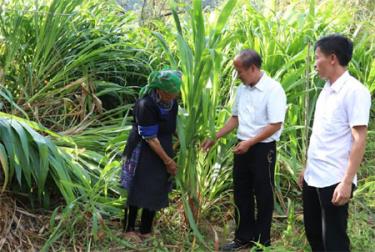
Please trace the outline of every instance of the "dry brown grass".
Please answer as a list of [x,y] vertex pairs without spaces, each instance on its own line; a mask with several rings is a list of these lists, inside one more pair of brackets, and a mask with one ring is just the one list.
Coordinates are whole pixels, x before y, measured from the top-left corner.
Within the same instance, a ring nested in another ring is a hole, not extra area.
[[0,251],[37,251],[40,245],[42,245],[44,241],[44,236],[48,228],[49,220],[49,216],[31,213],[22,207],[20,202],[19,204],[14,198],[16,198],[6,192],[0,194]]

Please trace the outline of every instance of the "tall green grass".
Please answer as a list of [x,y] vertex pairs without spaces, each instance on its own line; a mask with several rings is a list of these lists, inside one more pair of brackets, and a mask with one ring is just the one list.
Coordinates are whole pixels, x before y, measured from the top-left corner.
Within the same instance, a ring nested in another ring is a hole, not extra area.
[[[48,138],[37,132],[38,129],[46,133],[51,133],[55,137],[59,136],[34,123],[9,115],[0,112],[0,154],[1,166],[4,176],[4,182],[2,186],[2,192],[10,185],[12,185],[13,177],[18,182],[13,185],[21,191],[29,194],[32,199],[35,194],[40,203],[49,204],[51,189],[56,190],[57,188],[67,202],[73,201],[78,193],[70,184],[75,183],[84,185],[90,178],[81,167],[72,162],[72,157],[59,148]],[[51,185],[48,179],[54,181],[51,188],[47,188],[47,184]]]
[[[212,29],[212,23],[203,17],[209,17],[215,20],[215,13],[203,15],[193,11],[197,4],[193,2],[193,10],[183,17],[174,14],[177,36],[173,37],[169,33],[162,39],[161,33],[156,35],[168,56],[169,63],[181,67],[185,75],[183,87],[179,134],[181,146],[179,158],[181,186],[200,208],[204,216],[215,208],[214,204],[220,201],[223,196],[227,204],[230,189],[231,141],[219,145],[207,156],[199,152],[199,141],[204,134],[208,135],[222,126],[228,116],[235,84],[231,59],[242,48],[252,48],[260,52],[264,60],[263,69],[282,83],[288,98],[288,109],[282,138],[279,144],[278,164],[276,170],[276,210],[279,215],[286,216],[292,211],[301,207],[293,202],[298,199],[300,193],[297,184],[298,174],[305,164],[308,142],[311,131],[315,102],[324,82],[318,78],[314,70],[314,44],[320,37],[332,33],[341,33],[353,39],[355,46],[354,58],[350,66],[350,72],[364,83],[373,92],[374,78],[373,43],[368,42],[373,38],[368,27],[361,23],[353,24],[352,19],[347,19],[358,10],[343,4],[334,9],[335,1],[328,1],[303,3],[296,1],[283,7],[278,11],[242,0],[230,15],[237,18],[229,19],[226,29],[220,32],[220,39],[213,43],[218,49],[214,53],[220,52],[221,59],[217,59],[221,68],[215,68],[215,63],[211,63],[209,53],[204,58],[205,46],[210,50],[211,35],[205,28]],[[212,81],[217,73],[220,77],[220,85]],[[195,67],[201,62],[205,62],[203,67]],[[219,86],[218,101],[215,90]],[[209,74],[204,75],[207,68]],[[211,76],[202,79],[201,76]],[[216,125],[211,125],[214,119]]]
[[[241,49],[252,48],[260,52],[264,60],[264,70],[283,85],[288,99],[288,109],[281,140],[278,144],[278,163],[276,169],[276,217],[274,223],[274,249],[282,251],[285,247],[304,251],[307,244],[302,231],[300,193],[296,183],[298,173],[304,166],[316,99],[323,84],[314,71],[314,58],[313,45],[319,37],[335,32],[343,33],[353,39],[355,47],[353,60],[349,67],[350,72],[359,79],[374,93],[375,79],[374,18],[365,6],[372,5],[370,1],[358,6],[352,1],[272,1],[271,5],[258,1],[228,0],[215,10],[203,10],[201,0],[193,0],[190,6],[172,3],[171,8],[173,15],[149,21],[146,27],[139,27],[135,16],[117,6],[115,2],[85,1],[16,1],[5,2],[0,12],[0,108],[8,114],[0,113],[0,161],[5,180],[1,190],[24,191],[46,206],[57,197],[63,197],[68,205],[56,209],[51,217],[50,232],[43,249],[62,249],[66,244],[59,243],[59,239],[68,240],[71,248],[83,247],[88,250],[115,243],[130,249],[134,246],[115,237],[119,234],[109,228],[110,218],[120,218],[126,194],[119,186],[120,157],[130,126],[130,110],[138,89],[150,71],[168,65],[183,70],[183,80],[178,121],[178,160],[177,191],[172,194],[174,204],[160,214],[161,222],[156,224],[156,231],[165,241],[156,238],[140,247],[162,249],[164,245],[171,249],[202,250],[212,249],[232,231],[231,183],[232,153],[231,149],[235,142],[234,133],[219,141],[209,153],[200,152],[200,143],[222,126],[230,115],[230,110],[238,82],[231,60]],[[374,181],[373,164],[374,149],[372,143],[374,127],[371,123],[365,162],[360,172],[361,180],[350,212],[356,216],[349,226],[354,236],[353,249],[364,251],[372,247],[367,240],[374,233],[358,226],[364,223],[371,228],[372,223]],[[178,225],[187,219],[191,227]]]
[[209,195],[212,188],[207,188],[208,178],[212,178],[212,185],[216,188],[214,168],[206,164],[202,154],[199,149],[200,142],[206,136],[214,134],[217,109],[221,101],[220,97],[223,93],[221,88],[222,70],[227,63],[226,50],[221,42],[227,38],[223,35],[226,23],[236,3],[234,0],[229,0],[217,14],[211,16],[215,21],[208,23],[205,19],[201,0],[194,0],[188,13],[189,23],[181,21],[173,4],[172,6],[173,16],[176,27],[176,33],[174,37],[176,43],[175,54],[172,54],[168,42],[158,33],[154,33],[168,54],[171,64],[183,71],[183,83],[181,93],[182,102],[178,120],[177,130],[179,139],[178,168],[177,183],[182,192],[183,201],[186,215],[194,232],[203,243],[203,239],[197,231],[196,223],[199,219],[204,201]]
[[100,115],[105,109],[123,105],[126,98],[135,93],[127,86],[139,85],[136,81],[144,79],[148,70],[148,58],[140,44],[133,41],[135,24],[131,24],[134,18],[130,13],[124,13],[121,8],[111,1],[106,2],[92,1],[56,1],[39,1],[35,3],[31,1],[12,1],[5,3],[1,11],[0,22],[1,45],[0,64],[2,75],[1,84],[6,91],[1,91],[0,96],[7,101],[7,110],[12,113],[27,115],[31,118],[56,131],[66,130],[88,119],[92,115]]

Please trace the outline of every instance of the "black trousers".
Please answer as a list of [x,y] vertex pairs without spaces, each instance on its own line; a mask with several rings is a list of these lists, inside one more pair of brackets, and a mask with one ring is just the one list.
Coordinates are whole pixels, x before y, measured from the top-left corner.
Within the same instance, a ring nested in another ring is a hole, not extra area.
[[[137,217],[138,211],[138,207],[132,206],[129,206],[125,207],[125,213],[123,225],[123,228],[125,232],[135,231],[135,224]],[[142,234],[146,234],[151,233],[152,229],[153,220],[156,212],[154,211],[143,208],[142,211],[141,219],[141,223],[139,229],[140,233]]]
[[[342,206],[336,206],[331,203],[333,193],[337,185],[337,184],[327,187],[322,188],[310,187],[304,180],[303,189],[303,198],[304,222],[306,235],[313,252],[314,251],[350,251],[350,241],[346,231],[347,230],[348,208],[348,203]],[[352,189],[354,190],[354,184]]]
[[233,182],[234,182],[234,200],[236,208],[236,220],[237,228],[234,237],[242,242],[248,242],[252,241],[259,242],[266,246],[270,246],[270,233],[274,203],[274,197],[273,193],[274,183],[274,172],[276,157],[276,142],[269,143],[259,143],[253,146],[244,154],[234,156]]

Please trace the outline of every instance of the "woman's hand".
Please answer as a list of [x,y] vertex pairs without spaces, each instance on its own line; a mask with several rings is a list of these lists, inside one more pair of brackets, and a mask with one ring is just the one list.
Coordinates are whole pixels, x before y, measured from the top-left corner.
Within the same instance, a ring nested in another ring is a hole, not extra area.
[[173,176],[175,176],[177,172],[177,166],[176,162],[172,159],[168,160],[168,161],[164,163],[166,167],[168,173],[169,173]]
[[169,173],[174,176],[176,175],[177,171],[177,165],[174,160],[170,157],[168,155],[164,150],[159,141],[158,138],[154,137],[156,138],[151,138],[146,140],[148,144],[149,144],[151,148],[161,159],[163,161],[168,173]]

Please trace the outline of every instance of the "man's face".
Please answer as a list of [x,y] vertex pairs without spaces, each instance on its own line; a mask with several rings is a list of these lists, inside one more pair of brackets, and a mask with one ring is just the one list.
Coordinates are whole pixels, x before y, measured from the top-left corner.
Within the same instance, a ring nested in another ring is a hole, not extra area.
[[333,68],[334,58],[335,58],[333,54],[329,55],[324,54],[320,49],[318,46],[315,52],[315,69],[318,73],[321,78],[324,79],[328,79]]
[[245,84],[249,84],[255,82],[253,81],[254,77],[254,67],[253,65],[248,68],[247,69],[243,66],[241,61],[237,59],[233,63],[238,75],[238,78]]

